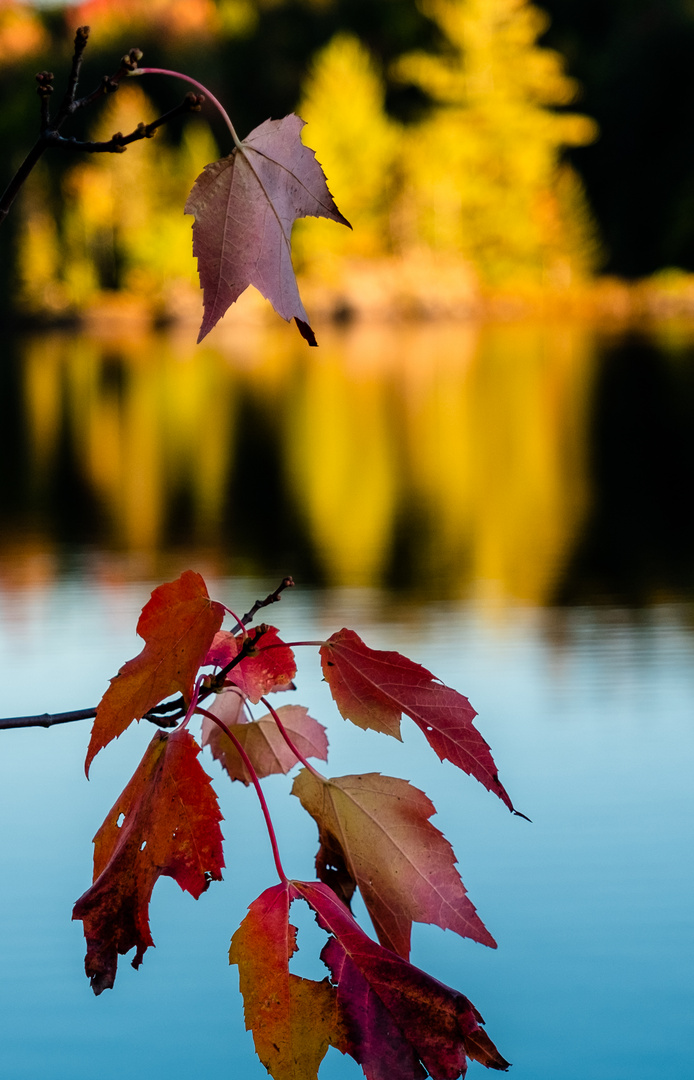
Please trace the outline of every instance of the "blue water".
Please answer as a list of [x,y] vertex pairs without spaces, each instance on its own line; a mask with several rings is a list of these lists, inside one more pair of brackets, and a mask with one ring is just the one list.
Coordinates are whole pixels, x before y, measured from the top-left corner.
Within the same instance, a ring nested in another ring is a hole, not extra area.
[[[398,605],[377,592],[296,590],[271,613],[287,639],[322,637],[343,625],[353,626],[373,646],[400,649],[470,697],[510,795],[533,824],[514,817],[478,784],[432,755],[414,724],[403,722],[404,744],[357,729],[337,716],[313,655],[302,651],[297,699],[329,727],[332,775],[375,769],[406,778],[430,794],[439,812],[435,822],[453,844],[470,897],[500,946],[495,952],[432,927],[415,927],[412,961],[468,995],[484,1015],[489,1033],[512,1066],[514,1080],[684,1080],[692,1075],[694,1052],[694,925],[692,845],[694,791],[694,610],[686,605],[661,605],[635,613],[607,607],[536,611],[513,607]],[[11,1080],[121,1080],[125,1076],[150,1080],[266,1076],[244,1027],[236,970],[226,963],[229,940],[253,898],[275,881],[270,852],[253,792],[227,782],[212,760],[204,761],[221,794],[226,842],[226,879],[196,902],[167,878],[156,886],[150,915],[154,941],[138,973],[122,958],[114,990],[94,998],[84,975],[82,925],[70,921],[71,906],[91,881],[91,838],[133,770],[153,732],[149,725],[137,725],[98,756],[88,783],[82,774],[88,723],[0,734],[0,1075]],[[0,716],[94,705],[122,661],[140,649],[133,627],[154,582],[104,584],[87,574],[0,593]],[[264,782],[289,874],[311,879],[316,827],[287,793],[290,781],[274,777]],[[211,592],[238,610],[266,591],[266,581],[209,582]],[[300,970],[321,976],[314,927],[296,912],[305,940]],[[362,1076],[354,1063],[331,1050],[320,1072],[323,1080]],[[484,1076],[481,1066],[471,1065],[469,1076]]]

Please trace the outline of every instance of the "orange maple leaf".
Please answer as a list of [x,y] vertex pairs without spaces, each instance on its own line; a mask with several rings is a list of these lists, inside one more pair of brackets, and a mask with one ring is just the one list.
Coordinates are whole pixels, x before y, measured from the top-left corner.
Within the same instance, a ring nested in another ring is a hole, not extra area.
[[188,731],[180,727],[172,733],[156,732],[136,771],[95,836],[93,884],[74,905],[73,919],[82,919],[88,946],[84,967],[96,994],[114,985],[118,956],[136,948],[133,966],[138,967],[147,948],[153,944],[147,911],[154,886],[160,875],[172,876],[182,888],[198,898],[212,880],[220,880],[224,864],[218,802],[209,778],[198,761],[199,747]]
[[175,581],[163,584],[154,590],[138,621],[137,632],[147,642],[140,654],[126,663],[112,680],[97,709],[85,763],[87,776],[95,755],[113,739],[120,736],[134,720],[138,720],[151,708],[173,693],[180,692],[188,702],[192,694],[196,675],[222,622],[225,611],[223,605],[210,600],[204,581],[198,573],[187,570]]

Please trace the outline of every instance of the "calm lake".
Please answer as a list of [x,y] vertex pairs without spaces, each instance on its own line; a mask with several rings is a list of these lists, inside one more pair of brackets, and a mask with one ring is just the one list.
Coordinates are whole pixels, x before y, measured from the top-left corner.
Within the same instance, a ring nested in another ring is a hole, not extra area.
[[[403,744],[344,722],[333,706],[313,649],[301,650],[295,699],[328,727],[331,775],[377,771],[409,780],[432,798],[471,899],[499,946],[494,951],[430,926],[414,926],[412,961],[471,998],[518,1080],[689,1080],[694,1049],[694,865],[694,326],[670,323],[628,332],[560,322],[325,328],[310,351],[292,328],[243,328],[196,350],[192,336],[116,332],[98,338],[57,333],[10,341],[0,378],[0,717],[94,706],[122,663],[141,649],[134,625],[153,587],[190,567],[203,573],[211,595],[241,613],[291,573],[297,584],[267,616],[287,640],[321,639],[344,625],[356,629],[370,646],[401,651],[468,696],[514,803],[533,823],[515,817],[473,780],[435,757],[412,722],[403,721]],[[88,783],[83,770],[89,723],[0,733],[0,1018],[2,1074],[10,1080],[100,1080],[264,1077],[244,1022],[236,969],[227,964],[229,940],[253,898],[276,881],[270,848],[253,791],[231,784],[205,751],[202,763],[218,785],[224,818],[226,877],[195,902],[169,878],[156,884],[150,915],[154,948],[136,973],[122,957],[114,990],[94,998],[84,974],[82,925],[69,920],[73,903],[91,882],[92,837],[140,759],[154,729],[137,724],[96,758]],[[310,881],[317,845],[315,825],[288,794],[291,778],[263,781],[288,873]],[[321,935],[308,913],[293,905],[301,945],[292,970],[322,979]],[[321,1080],[357,1080],[361,1069],[332,1049],[321,1068]]]

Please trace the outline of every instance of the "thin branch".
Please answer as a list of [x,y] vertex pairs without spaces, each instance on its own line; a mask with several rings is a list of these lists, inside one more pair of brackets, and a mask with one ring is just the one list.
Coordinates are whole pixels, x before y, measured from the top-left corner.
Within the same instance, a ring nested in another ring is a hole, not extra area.
[[0,730],[20,728],[39,727],[47,728],[57,725],[85,719],[93,718],[96,714],[96,707],[86,709],[54,714],[45,713],[39,715],[19,717],[13,717],[0,719]]
[[90,31],[90,26],[82,26],[77,28],[74,41],[74,49],[70,73],[65,94],[57,115],[54,127],[58,129],[73,109],[83,57]]
[[76,85],[71,89],[71,97],[66,106],[64,114],[61,108],[60,125],[68,115],[72,115],[77,111],[90,105],[106,94],[115,92],[118,88],[121,81],[136,70],[138,62],[142,57],[141,49],[133,48],[121,58],[120,66],[112,76],[103,76],[101,81],[94,91],[80,99],[75,99]]
[[[55,725],[93,718],[96,714],[96,707],[86,709],[54,714],[45,713],[33,716],[4,718],[0,719],[0,730],[20,728],[41,727],[47,728]],[[220,672],[209,678],[209,682],[201,684],[199,701],[203,700],[223,687],[226,675],[245,658],[255,652],[258,640],[265,631],[264,624],[257,626],[254,638],[247,637],[236,656]],[[173,700],[156,705],[141,717],[161,728],[173,728],[186,714],[186,707],[183,697],[179,696]],[[257,600],[249,611],[236,624],[242,629],[251,622],[257,611],[281,599],[281,594],[286,588],[294,586],[292,577],[285,577],[278,587],[263,600]],[[196,98],[191,93],[187,98]],[[194,107],[189,104],[187,108]]]
[[8,185],[0,200],[0,226],[6,218],[13,202],[30,173],[33,169],[47,146],[46,138],[42,135],[31,149]]
[[237,654],[218,672],[211,677],[208,686],[208,692],[216,692],[222,689],[224,685],[225,679],[229,672],[240,663],[243,659],[256,654],[257,650],[256,646],[259,639],[269,629],[265,624],[260,624],[255,628],[256,632],[253,638],[248,635],[244,637],[240,648]]
[[137,72],[138,61],[142,58],[141,50],[134,48],[122,57],[118,70],[112,76],[105,76],[93,92],[79,99],[76,95],[83,58],[89,35],[89,26],[79,27],[75,36],[73,58],[64,96],[54,120],[50,116],[50,99],[53,92],[53,73],[45,71],[37,73],[37,92],[41,100],[41,120],[39,136],[0,198],[0,226],[5,219],[16,197],[31,172],[46,149],[53,147],[90,153],[122,153],[132,143],[153,136],[158,128],[178,115],[192,111],[199,111],[205,99],[202,94],[189,93],[179,105],[147,124],[142,123],[132,132],[125,136],[118,132],[110,140],[103,142],[92,142],[62,137],[60,130],[66,120],[77,111],[90,105],[105,95],[116,91],[124,78]]
[[46,134],[47,145],[69,150],[74,150],[92,153],[120,153],[125,152],[127,146],[137,141],[154,137],[157,129],[175,117],[190,112],[199,111],[204,99],[201,95],[195,95],[191,93],[186,95],[182,102],[164,114],[147,124],[141,122],[134,131],[125,136],[118,131],[110,140],[99,142],[78,140],[73,137],[66,138],[53,131]]
[[253,619],[258,610],[273,603],[280,601],[282,592],[287,588],[293,587],[295,584],[291,576],[286,576],[274,592],[270,594],[263,600],[256,600],[251,609],[240,620],[244,625],[248,625]]
[[[39,727],[47,728],[58,725],[92,718],[96,717],[97,707],[92,707],[84,709],[52,714],[47,713],[30,716],[0,718],[0,730],[6,730]],[[174,728],[185,714],[185,709],[182,705],[183,699],[179,698],[173,701],[156,706],[145,714],[142,718],[161,728]]]

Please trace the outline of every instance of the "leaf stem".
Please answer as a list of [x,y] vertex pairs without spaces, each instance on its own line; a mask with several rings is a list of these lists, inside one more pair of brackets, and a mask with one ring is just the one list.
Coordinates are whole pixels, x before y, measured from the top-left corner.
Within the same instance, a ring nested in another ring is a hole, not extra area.
[[153,68],[146,67],[144,68],[139,67],[129,73],[130,77],[146,74],[151,74],[166,75],[177,78],[187,82],[195,87],[204,94],[217,109],[224,120],[230,132],[235,145],[238,149],[242,149],[241,142],[237,134],[230,118],[220,101],[202,84],[193,78],[189,76],[179,72],[167,69]]
[[248,771],[255,788],[265,820],[271,844],[276,869],[281,882],[287,885],[288,879],[284,871],[281,861],[278,844],[274,828],[267,804],[256,772],[244,748],[225,723],[212,712],[198,705],[196,711],[210,719],[228,736],[241,757]]
[[260,701],[266,706],[273,718],[281,735],[289,748],[299,761],[312,773],[320,780],[324,780],[327,778],[322,774],[313,766],[309,762],[299,750],[289,735],[285,727],[279,717],[277,712],[266,698],[261,696]]
[[231,632],[234,633],[238,627],[242,633],[244,641],[248,636],[245,623],[244,623],[242,618],[239,618],[233,610],[226,605],[223,605],[228,614],[229,614],[236,620],[236,625]]
[[195,683],[193,693],[185,714],[178,727],[185,727],[189,722],[196,710],[200,696],[200,691],[202,686],[206,679],[205,675],[199,675]]

